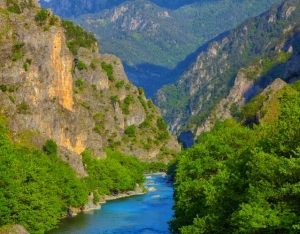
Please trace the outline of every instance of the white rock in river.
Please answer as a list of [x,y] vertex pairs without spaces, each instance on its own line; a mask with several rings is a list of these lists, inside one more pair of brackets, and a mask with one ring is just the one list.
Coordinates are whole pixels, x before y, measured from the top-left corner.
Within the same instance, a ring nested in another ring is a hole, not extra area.
[[156,188],[154,187],[150,187],[149,186],[148,191],[156,191]]

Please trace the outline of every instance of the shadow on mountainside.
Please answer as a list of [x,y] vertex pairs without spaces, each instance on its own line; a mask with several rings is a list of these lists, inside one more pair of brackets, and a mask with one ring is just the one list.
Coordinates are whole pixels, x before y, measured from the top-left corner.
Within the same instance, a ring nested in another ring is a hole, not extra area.
[[152,98],[157,91],[165,85],[171,84],[176,82],[183,73],[188,69],[190,65],[194,63],[201,52],[206,51],[211,42],[216,41],[220,41],[228,35],[228,31],[225,32],[218,35],[218,36],[199,47],[196,51],[189,55],[182,61],[178,63],[174,69],[170,69],[166,67],[156,65],[147,63],[145,63],[134,65],[130,65],[123,63],[127,77],[133,82],[135,86],[141,87],[145,90],[147,98]]

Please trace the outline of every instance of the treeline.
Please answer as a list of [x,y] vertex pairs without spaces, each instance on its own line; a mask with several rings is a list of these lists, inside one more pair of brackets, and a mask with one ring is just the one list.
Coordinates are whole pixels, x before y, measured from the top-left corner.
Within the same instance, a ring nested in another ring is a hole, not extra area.
[[20,145],[11,141],[10,137],[11,133],[5,128],[4,120],[1,116],[0,121],[0,233],[2,225],[4,227],[15,224],[21,224],[31,233],[43,233],[54,228],[62,216],[67,213],[69,207],[80,207],[87,203],[89,192],[94,192],[94,203],[99,201],[100,196],[135,189],[137,184],[142,184],[145,180],[143,173],[152,170],[158,170],[167,166],[160,163],[142,163],[137,158],[118,152],[108,151],[106,159],[97,159],[88,151],[84,151],[82,155],[85,166],[89,176],[84,178],[77,178],[74,170],[66,163],[61,160],[57,154],[57,146],[54,141],[48,140],[44,145],[43,150],[32,147]]
[[176,162],[177,166],[175,178],[175,214],[173,219],[170,223],[170,230],[175,233],[300,233],[300,191],[299,187],[300,175],[300,153],[299,149],[300,135],[300,90],[298,81],[292,88],[288,86],[281,91],[276,105],[272,106],[270,112],[272,121],[265,121],[264,124],[256,125],[251,128],[245,126],[230,119],[216,125],[212,131],[200,135],[198,142],[194,147],[183,152],[179,155]]

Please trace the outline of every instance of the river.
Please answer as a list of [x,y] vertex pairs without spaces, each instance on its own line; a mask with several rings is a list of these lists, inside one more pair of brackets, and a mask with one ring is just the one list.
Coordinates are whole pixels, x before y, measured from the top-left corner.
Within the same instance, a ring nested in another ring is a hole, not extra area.
[[155,234],[169,234],[167,222],[171,220],[173,213],[172,207],[173,203],[173,186],[161,175],[151,175],[151,178],[147,178],[147,186],[155,188],[157,190],[148,192],[147,194],[110,201],[102,205],[101,210],[94,210],[84,214],[79,214],[77,217],[62,219],[58,225],[59,227],[47,233],[48,234],[100,234]]

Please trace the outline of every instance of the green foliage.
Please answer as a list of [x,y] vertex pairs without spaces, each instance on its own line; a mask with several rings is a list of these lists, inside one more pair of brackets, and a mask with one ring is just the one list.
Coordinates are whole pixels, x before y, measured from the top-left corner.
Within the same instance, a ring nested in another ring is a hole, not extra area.
[[16,87],[12,86],[10,86],[8,90],[10,93],[11,91],[11,93],[16,91],[18,89]]
[[236,123],[232,120],[228,120],[223,123],[218,123],[212,131],[201,135],[198,139],[199,143],[192,148],[182,152],[177,159],[177,166],[175,178],[175,212],[174,219],[169,223],[172,233],[298,233],[300,219],[299,208],[300,191],[298,187],[300,178],[300,155],[299,151],[300,131],[300,93],[287,90],[280,99],[280,115],[277,122],[265,123],[261,126],[251,129]]
[[[157,105],[163,110],[164,118],[168,124],[173,124],[180,115],[181,128],[178,132],[188,129],[196,129],[208,116],[219,102],[228,95],[239,72],[242,71],[248,79],[255,80],[257,85],[261,87],[265,87],[266,81],[270,82],[279,77],[284,77],[283,71],[291,54],[277,49],[291,38],[293,25],[297,24],[300,12],[297,6],[288,19],[282,16],[285,8],[281,5],[274,5],[269,11],[261,15],[247,20],[238,26],[226,36],[226,42],[215,41],[210,44],[206,52],[199,54],[197,65],[194,69],[190,69],[188,78],[184,76],[174,85],[164,86],[155,99]],[[269,22],[269,15],[278,15],[277,20],[273,22]],[[200,86],[196,85],[201,74],[210,74],[207,76],[203,75]],[[210,56],[209,54],[212,48],[216,50],[216,56]],[[294,5],[299,4],[291,1],[289,4]],[[292,48],[298,48],[295,42]],[[295,49],[294,54],[298,53],[299,49]],[[290,27],[290,31],[285,30]],[[245,35],[245,29],[247,29],[247,33]],[[226,59],[223,58],[226,53]],[[190,93],[191,89],[194,92]],[[201,63],[201,69],[199,68]]]
[[75,88],[73,89],[75,93],[78,93],[84,91],[84,90],[87,86],[87,83],[84,82],[83,78],[80,77],[76,79],[75,82]]
[[6,0],[7,6],[7,10],[14,13],[19,14],[21,14],[21,9],[18,3],[18,0]]
[[31,114],[30,108],[29,104],[23,101],[22,103],[21,101],[21,103],[17,105],[17,109],[18,113],[23,114]]
[[241,108],[241,117],[243,121],[247,124],[257,123],[257,116],[256,116],[258,112],[262,107],[263,103],[265,102],[267,97],[263,95],[258,95],[255,97],[249,102]]
[[[235,27],[240,22],[257,15],[268,9],[271,5],[280,0],[245,0],[243,1],[231,0],[225,2],[207,0],[203,1],[182,1],[184,6],[168,10],[169,17],[158,17],[163,10],[157,5],[164,6],[167,4],[161,4],[162,1],[152,1],[151,7],[143,2],[135,2],[133,7],[130,1],[128,11],[123,13],[118,22],[111,22],[107,16],[113,14],[113,8],[110,8],[109,13],[105,13],[101,10],[95,10],[95,14],[91,14],[79,17],[74,20],[84,27],[96,33],[101,40],[102,48],[103,52],[115,54],[128,64],[135,64],[147,63],[170,68],[175,67],[178,62],[182,61],[189,55],[198,49],[199,46],[212,39],[221,33]],[[121,23],[129,17],[136,17],[139,12],[143,12],[142,19],[153,23],[143,27],[139,27],[133,32],[127,28],[125,30]],[[153,34],[152,24],[159,24],[160,25]],[[95,3],[95,9],[101,9],[100,3]],[[75,1],[74,5],[78,6],[78,10],[81,6],[79,1]],[[175,1],[168,1],[167,5],[171,4]]]
[[81,70],[85,69],[86,71],[88,69],[87,65],[82,61],[79,60],[77,66],[78,69]]
[[166,131],[167,129],[167,125],[163,119],[163,118],[159,116],[157,119],[157,125],[158,129],[162,131]]
[[90,65],[90,66],[94,71],[97,67],[98,60],[97,59],[93,59]]
[[85,30],[78,26],[73,24],[71,21],[66,20],[62,20],[62,26],[64,27],[66,36],[67,38],[67,45],[71,52],[75,55],[77,55],[77,52],[80,47],[88,48],[92,48],[93,46],[97,41],[94,35],[91,33],[86,32]]
[[111,64],[107,64],[104,62],[101,63],[101,67],[107,74],[108,78],[111,82],[115,81],[115,78],[113,72],[113,66]]
[[78,87],[82,87],[84,83],[84,82],[83,78],[78,78],[75,82],[75,86]]
[[162,162],[143,162],[143,167],[145,172],[148,173],[163,172],[167,171],[168,165]]
[[145,102],[144,97],[141,93],[140,95],[139,93],[138,98],[143,107],[147,117],[149,114],[148,106],[147,105],[146,100]]
[[0,85],[0,89],[2,92],[6,92],[7,90],[7,86],[5,85]]
[[165,141],[169,139],[170,137],[170,135],[168,131],[165,131],[161,133],[155,138],[160,141]]
[[115,87],[119,89],[123,87],[125,83],[124,80],[120,80],[122,81],[118,81],[115,86]]
[[51,139],[49,140],[47,140],[43,148],[44,152],[48,155],[53,156],[57,156],[58,147],[56,143],[56,142]]
[[12,61],[16,61],[22,58],[23,58],[24,54],[23,50],[22,52],[22,48],[23,48],[25,44],[23,43],[18,43],[14,44],[12,48],[13,56],[11,57]]
[[10,95],[9,98],[12,103],[15,103],[15,98],[14,97]]
[[127,127],[124,132],[125,132],[126,135],[130,137],[135,137],[136,135],[136,126],[135,125],[131,125]]
[[45,24],[47,20],[49,14],[47,10],[42,8],[40,11],[38,11],[35,17],[35,19],[38,24],[39,26],[40,24],[40,26]]
[[118,95],[114,95],[110,97],[110,101],[113,103],[121,102],[120,101]]
[[52,26],[56,24],[59,19],[59,18],[54,15],[53,14],[50,18],[49,22],[49,26],[50,25]]
[[100,195],[104,195],[108,194],[121,192],[135,189],[137,183],[139,184],[143,183],[145,179],[143,175],[143,167],[137,158],[132,157],[119,152],[107,151],[107,158],[103,159],[97,159],[92,156],[91,152],[86,150],[82,154],[83,160],[87,168],[89,176],[85,180],[87,184],[90,191],[97,190]]
[[28,65],[29,64],[25,63],[23,65],[24,70],[27,72],[28,70]]
[[132,104],[134,100],[132,95],[130,94],[128,95],[127,95],[123,101],[122,105],[121,106],[121,107],[123,114],[128,115],[130,114],[129,108],[131,104]]
[[77,178],[75,172],[65,163],[57,157],[49,157],[40,150],[23,147],[13,143],[5,137],[7,131],[0,125],[0,221],[0,226],[16,224],[21,224],[31,233],[43,233],[55,227],[62,215],[66,213],[69,206],[79,206],[87,203],[87,192],[84,185],[81,180]]
[[22,49],[25,44],[23,43],[16,43],[18,44],[14,44],[12,48],[12,52],[15,53],[19,53],[21,49]]

